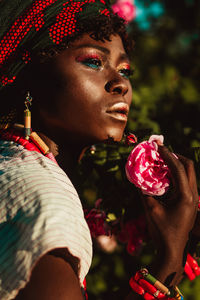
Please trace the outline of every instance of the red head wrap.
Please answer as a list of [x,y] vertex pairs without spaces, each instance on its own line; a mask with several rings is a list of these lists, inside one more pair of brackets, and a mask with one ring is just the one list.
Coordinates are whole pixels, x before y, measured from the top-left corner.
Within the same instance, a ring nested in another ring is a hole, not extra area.
[[[0,89],[4,86],[14,81],[18,72],[27,64],[30,59],[32,51],[38,51],[46,48],[54,44],[58,45],[71,36],[76,33],[76,21],[82,17],[86,18],[88,14],[96,16],[102,14],[109,16],[110,12],[109,7],[104,0],[71,0],[67,1],[61,0],[34,0],[32,4],[25,8],[14,21],[12,25],[2,34],[0,32]],[[7,0],[1,1],[1,6],[6,4]]]

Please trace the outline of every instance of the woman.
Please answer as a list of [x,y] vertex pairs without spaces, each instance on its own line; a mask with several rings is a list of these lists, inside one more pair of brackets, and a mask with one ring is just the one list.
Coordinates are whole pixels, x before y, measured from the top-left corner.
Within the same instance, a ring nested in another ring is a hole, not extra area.
[[[1,280],[0,299],[35,299],[39,300],[64,299],[83,299],[81,291],[82,282],[90,266],[92,253],[90,235],[84,219],[82,209],[76,192],[69,179],[73,180],[75,166],[88,146],[97,142],[120,141],[126,124],[132,96],[132,89],[129,81],[130,69],[128,54],[130,49],[123,21],[112,14],[108,5],[103,1],[68,1],[44,0],[32,1],[17,3],[9,13],[14,19],[12,23],[4,16],[4,27],[1,36],[1,97],[4,107],[4,115],[1,119],[1,186],[2,190],[1,203],[2,212],[1,219],[1,263],[0,274]],[[194,169],[191,162],[180,156],[178,161],[165,147],[160,146],[159,151],[171,170],[176,205],[164,207],[152,197],[147,197],[143,200],[148,222],[148,226],[157,248],[157,254],[151,271],[156,278],[168,286],[175,286],[182,277],[187,242],[195,219],[198,197]],[[0,4],[2,15],[8,10],[9,0],[3,0]],[[22,122],[23,101],[25,100],[25,129],[15,123]],[[32,130],[37,132],[42,141],[30,131],[30,114],[29,109],[32,102]],[[123,299],[138,299],[138,295],[132,291],[128,296],[128,290]]]

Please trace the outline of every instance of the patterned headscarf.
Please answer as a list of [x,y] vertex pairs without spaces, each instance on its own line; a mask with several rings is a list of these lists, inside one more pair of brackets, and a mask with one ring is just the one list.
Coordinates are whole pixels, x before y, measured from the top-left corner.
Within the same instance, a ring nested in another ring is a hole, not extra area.
[[31,59],[31,55],[42,49],[46,49],[54,45],[59,45],[63,43],[77,32],[76,23],[90,16],[94,17],[102,14],[109,17],[110,13],[110,8],[108,3],[103,0],[19,0],[2,0],[0,3],[0,89],[14,81],[18,73]]

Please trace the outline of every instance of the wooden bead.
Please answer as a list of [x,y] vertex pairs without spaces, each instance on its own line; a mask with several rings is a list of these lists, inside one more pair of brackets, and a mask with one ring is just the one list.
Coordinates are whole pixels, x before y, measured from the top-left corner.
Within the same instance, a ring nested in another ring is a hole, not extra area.
[[32,132],[30,136],[30,138],[34,143],[40,150],[45,156],[49,151],[49,148],[39,136],[36,132]]

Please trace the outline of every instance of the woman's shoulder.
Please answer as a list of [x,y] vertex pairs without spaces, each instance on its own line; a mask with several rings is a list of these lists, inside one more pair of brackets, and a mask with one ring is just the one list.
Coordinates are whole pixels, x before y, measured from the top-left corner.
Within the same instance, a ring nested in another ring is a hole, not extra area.
[[[37,152],[24,149],[23,146],[10,142],[4,142],[0,141],[0,186],[1,190],[6,196],[11,195],[14,191],[15,197],[21,193],[21,197],[30,197],[33,193],[36,201],[44,197],[55,198],[55,193],[57,198],[67,197],[71,201],[75,202],[81,207],[78,195],[73,185],[68,177],[62,169],[54,162]],[[4,196],[2,193],[0,197]]]
[[[87,230],[87,226],[84,217],[82,206],[80,200],[76,191],[70,180],[60,167],[50,160],[39,153],[33,151],[29,151],[18,145],[14,144],[10,144],[9,149],[4,147],[4,155],[1,155],[1,146],[0,149],[0,187],[1,191],[0,198],[0,224],[9,220],[16,220],[23,219],[20,224],[27,224],[36,222],[38,225],[38,219],[41,223],[44,223],[46,229],[51,224],[59,224],[64,227],[68,224],[68,228],[74,229],[81,226]],[[73,232],[75,236],[77,231]]]

